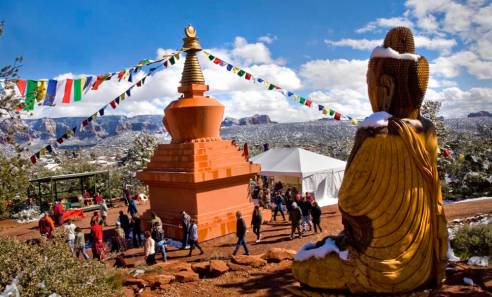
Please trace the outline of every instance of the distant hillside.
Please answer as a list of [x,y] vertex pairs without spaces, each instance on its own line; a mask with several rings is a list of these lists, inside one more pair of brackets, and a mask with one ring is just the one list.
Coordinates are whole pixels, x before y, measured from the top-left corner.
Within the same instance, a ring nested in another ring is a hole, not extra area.
[[479,117],[492,117],[492,113],[485,111],[481,111],[477,112],[468,114],[468,118]]

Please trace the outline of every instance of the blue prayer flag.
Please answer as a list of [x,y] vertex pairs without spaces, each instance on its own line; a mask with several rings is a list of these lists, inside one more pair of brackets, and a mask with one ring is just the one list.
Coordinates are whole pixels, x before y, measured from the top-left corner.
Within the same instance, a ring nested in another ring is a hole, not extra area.
[[295,94],[289,91],[288,94],[289,97]]
[[100,116],[104,116],[104,113],[105,107],[104,107],[100,109],[99,112]]
[[325,108],[324,107],[323,105],[319,105],[318,103],[318,107],[319,111],[321,111]]
[[227,66],[227,71],[231,71],[233,67],[233,65],[229,64]]
[[53,105],[56,93],[57,81],[52,79],[51,78],[48,82],[47,92],[43,102],[43,105]]

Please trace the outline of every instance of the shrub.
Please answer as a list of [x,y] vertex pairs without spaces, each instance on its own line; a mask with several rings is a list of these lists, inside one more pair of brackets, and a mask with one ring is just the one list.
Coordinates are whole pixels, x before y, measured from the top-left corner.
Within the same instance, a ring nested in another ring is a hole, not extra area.
[[492,224],[482,224],[480,225],[465,225],[457,230],[454,238],[452,241],[452,246],[457,255],[462,258],[466,259],[472,256],[488,256],[492,255]]
[[18,287],[21,296],[47,296],[53,293],[66,297],[73,296],[89,296],[100,297],[117,295],[121,286],[120,275],[112,269],[107,268],[104,264],[94,260],[80,260],[73,257],[62,235],[56,235],[54,239],[47,242],[42,239],[40,243],[31,244],[13,239],[0,239],[0,293],[16,276],[18,280]]

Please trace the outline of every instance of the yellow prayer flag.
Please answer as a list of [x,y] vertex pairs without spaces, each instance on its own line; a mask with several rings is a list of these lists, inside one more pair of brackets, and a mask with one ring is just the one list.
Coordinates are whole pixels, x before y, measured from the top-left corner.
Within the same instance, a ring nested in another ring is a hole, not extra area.
[[98,113],[96,113],[98,112],[94,113],[91,117],[93,120],[97,118]]
[[47,149],[44,148],[40,149],[39,154],[40,156],[44,156],[46,154],[46,150]]
[[207,51],[203,50],[202,52],[206,55],[208,56],[211,54]]
[[232,69],[233,72],[236,73],[239,71],[239,67],[238,69],[235,65]]
[[299,100],[300,98],[300,96],[295,94],[294,93],[293,98]]
[[125,100],[125,93],[122,93],[119,97],[121,101]]
[[83,76],[85,77],[81,77],[81,79],[80,77],[81,83],[80,82],[81,90],[83,90],[86,82],[87,81],[87,77]]
[[175,55],[176,59],[180,60],[179,59],[180,57],[180,53],[178,51]]
[[352,120],[352,124],[355,125],[357,125],[358,124],[358,120],[354,118]]
[[322,112],[325,116],[326,115],[328,114],[328,109],[326,108],[324,108]]
[[46,96],[47,87],[46,89],[47,82],[43,80],[44,81],[38,81],[37,86],[37,90],[36,99],[38,103],[40,101],[43,100]]

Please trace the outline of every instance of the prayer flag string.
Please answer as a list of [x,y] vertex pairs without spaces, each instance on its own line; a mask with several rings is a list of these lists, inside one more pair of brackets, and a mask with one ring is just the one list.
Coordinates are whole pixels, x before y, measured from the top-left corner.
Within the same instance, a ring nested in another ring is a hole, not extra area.
[[346,119],[350,120],[353,125],[357,125],[358,121],[354,118],[348,115],[345,115],[339,112],[320,104],[313,102],[312,99],[303,97],[269,82],[261,78],[257,78],[252,74],[229,63],[218,57],[213,55],[206,51],[201,51],[207,57],[209,61],[216,65],[223,67],[229,72],[234,73],[240,77],[244,79],[258,83],[262,85],[268,89],[280,92],[286,96],[294,99],[301,104],[310,108],[316,108],[324,115],[329,115],[334,119],[338,121],[342,119]]
[[[32,163],[36,164],[39,159],[47,153],[51,153],[67,139],[73,136],[76,132],[82,129],[99,116],[104,116],[106,107],[111,106],[114,110],[120,105],[122,101],[131,96],[131,90],[135,87],[140,87],[144,85],[147,77],[152,75],[156,69],[165,65],[164,69],[168,69],[169,65],[174,65],[176,61],[180,58],[180,52],[175,52],[166,59],[162,59],[160,64],[147,73],[140,79],[134,83],[127,89],[108,103],[88,117],[82,120],[80,124],[69,129],[52,143],[47,145],[29,157]],[[50,84],[48,82],[48,94],[51,89],[56,88],[56,83],[51,83],[52,87],[50,88]],[[82,86],[81,82],[77,83],[75,79],[72,83]],[[29,84],[27,84],[27,92],[29,92]],[[174,63],[169,63],[167,62],[172,59]],[[78,95],[74,94],[74,101],[77,96]],[[67,95],[70,96],[70,91]]]

